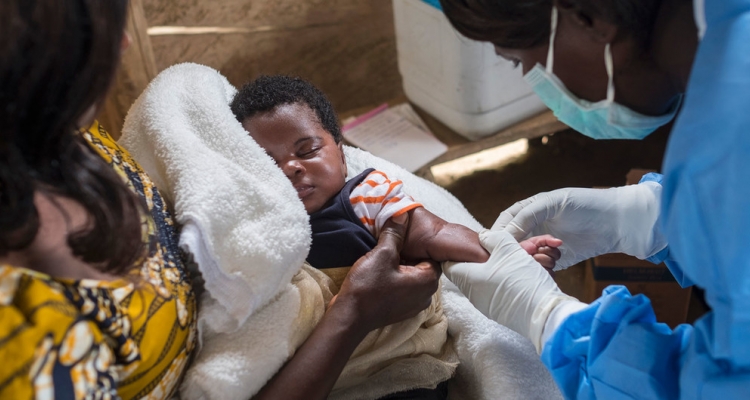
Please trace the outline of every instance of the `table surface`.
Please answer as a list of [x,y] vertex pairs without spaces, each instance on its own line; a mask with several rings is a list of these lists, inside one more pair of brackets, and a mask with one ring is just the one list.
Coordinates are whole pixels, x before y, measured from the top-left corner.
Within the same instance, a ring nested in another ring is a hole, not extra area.
[[[546,111],[478,140],[472,141],[460,135],[426,112],[422,110],[411,102],[412,106],[434,135],[437,138],[448,146],[448,150],[415,172],[416,175],[432,180],[431,166],[436,165],[498,146],[523,138],[535,138],[554,133],[569,128],[556,118],[551,111]],[[341,120],[367,112],[376,107],[368,107],[349,111],[340,115]],[[404,95],[387,102],[391,106],[409,101]]]

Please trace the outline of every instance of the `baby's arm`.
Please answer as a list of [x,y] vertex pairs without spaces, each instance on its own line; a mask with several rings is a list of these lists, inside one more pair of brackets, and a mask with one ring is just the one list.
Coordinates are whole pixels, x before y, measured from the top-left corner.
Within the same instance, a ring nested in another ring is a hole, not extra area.
[[[489,254],[480,244],[477,233],[462,225],[450,223],[434,215],[422,206],[410,211],[409,224],[401,256],[409,260],[416,260],[431,259],[437,261],[451,261],[483,263],[487,261]],[[530,238],[519,243],[523,249],[545,268],[551,271],[560,257],[560,251],[557,247],[562,246],[562,241],[549,235],[543,235]]]
[[[445,261],[472,262],[480,263],[488,261],[489,253],[481,246],[477,233],[464,226],[447,222],[428,211],[403,191],[403,184],[400,180],[392,181],[381,171],[371,171],[362,182],[353,189],[349,197],[355,214],[369,231],[377,238],[379,229],[387,220],[405,212],[409,213],[409,224],[402,253],[403,258],[412,261],[418,261],[429,259],[440,262]],[[520,243],[524,249],[546,268],[553,268],[555,262],[560,256],[554,242],[544,243],[538,239],[543,237],[536,237]]]
[[418,260],[431,259],[436,261],[487,262],[489,254],[481,245],[477,233],[462,225],[450,223],[434,215],[423,207],[419,207],[410,211],[409,226],[407,231],[403,249],[401,255],[408,260]]
[[362,182],[353,189],[349,197],[355,214],[363,224],[375,237],[379,236],[380,227],[389,219],[408,213],[409,223],[401,256],[410,261],[420,261],[429,259],[439,261],[485,262],[490,255],[480,244],[477,233],[463,226],[449,223],[429,212],[403,190],[403,183],[399,180],[391,180],[383,171],[371,171]]

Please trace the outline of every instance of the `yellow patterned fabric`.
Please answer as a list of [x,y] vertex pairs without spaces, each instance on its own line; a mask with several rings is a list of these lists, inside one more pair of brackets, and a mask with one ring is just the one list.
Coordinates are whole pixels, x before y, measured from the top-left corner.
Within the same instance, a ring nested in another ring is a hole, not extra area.
[[177,246],[177,237],[172,219],[154,185],[126,151],[95,123],[83,136],[146,202],[152,218],[148,222],[149,256],[141,268],[134,269],[132,276],[116,281],[70,280],[58,279],[26,269],[7,265],[0,265],[0,393],[1,399],[55,398],[59,399],[168,398],[175,392],[195,346],[196,316],[196,300]]

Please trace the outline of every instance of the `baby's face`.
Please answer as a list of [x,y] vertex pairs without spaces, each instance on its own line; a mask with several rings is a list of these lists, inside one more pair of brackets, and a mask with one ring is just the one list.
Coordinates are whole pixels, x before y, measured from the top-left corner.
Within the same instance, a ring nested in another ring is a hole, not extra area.
[[278,106],[272,111],[258,114],[244,120],[242,124],[252,137],[275,161],[292,183],[309,214],[319,210],[344,187],[347,170],[344,155],[340,144],[336,143],[332,135],[323,128],[316,115],[306,104],[295,103]]

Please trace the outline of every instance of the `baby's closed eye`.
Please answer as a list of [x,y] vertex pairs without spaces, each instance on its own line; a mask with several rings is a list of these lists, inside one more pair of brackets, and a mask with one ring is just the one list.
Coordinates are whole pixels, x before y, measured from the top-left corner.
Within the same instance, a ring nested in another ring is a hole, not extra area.
[[303,149],[299,151],[298,150],[297,156],[301,158],[307,158],[315,156],[320,150],[322,148],[317,146],[312,148],[307,149]]

